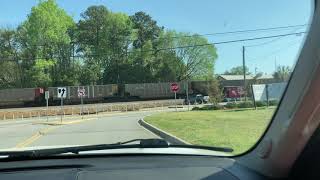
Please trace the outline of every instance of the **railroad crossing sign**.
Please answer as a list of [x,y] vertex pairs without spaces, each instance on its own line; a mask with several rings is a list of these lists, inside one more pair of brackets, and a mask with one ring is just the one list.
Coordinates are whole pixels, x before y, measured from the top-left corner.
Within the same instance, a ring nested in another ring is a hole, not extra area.
[[170,85],[171,91],[177,93],[175,92],[179,91],[179,85],[176,83],[171,83],[171,87]]
[[78,97],[84,97],[85,95],[85,89],[78,89]]
[[67,94],[67,92],[66,87],[58,87],[57,90],[57,97],[60,98],[66,98]]

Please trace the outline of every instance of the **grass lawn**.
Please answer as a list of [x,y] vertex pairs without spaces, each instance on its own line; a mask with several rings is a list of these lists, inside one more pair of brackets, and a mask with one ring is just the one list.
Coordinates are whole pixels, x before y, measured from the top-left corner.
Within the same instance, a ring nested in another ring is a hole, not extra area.
[[171,112],[161,113],[146,117],[145,121],[180,138],[192,144],[217,146],[230,147],[234,149],[234,154],[238,154],[247,150],[256,143],[264,131],[270,121],[270,120],[275,109],[271,107],[270,109],[248,110],[230,110],[208,111]]

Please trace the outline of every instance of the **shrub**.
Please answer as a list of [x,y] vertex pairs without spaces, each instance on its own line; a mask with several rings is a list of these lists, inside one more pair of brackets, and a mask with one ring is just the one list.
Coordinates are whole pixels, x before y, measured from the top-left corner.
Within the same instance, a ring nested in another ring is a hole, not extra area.
[[191,110],[219,110],[224,109],[224,106],[220,105],[209,105],[205,106],[200,108],[201,107],[195,107]]
[[269,103],[270,106],[275,106],[279,104],[279,101],[277,100],[273,100],[269,101]]
[[249,108],[254,107],[254,106],[253,102],[249,101],[244,101],[246,102],[241,102],[236,106],[239,108]]
[[224,109],[224,106],[220,105],[213,105],[212,108],[212,110],[220,110]]
[[267,106],[267,103],[263,101],[256,101],[256,106],[259,107]]
[[224,106],[229,109],[237,108],[237,104],[235,103],[228,103]]
[[222,101],[223,97],[223,93],[219,86],[219,81],[215,78],[213,78],[207,81],[194,81],[190,84],[193,89],[194,93],[198,94],[209,95],[210,99],[208,100],[213,104],[217,104],[217,103]]
[[211,110],[212,108],[212,106],[204,106],[199,109],[201,110]]
[[201,108],[199,107],[194,107],[193,106],[192,111],[197,110],[201,110]]

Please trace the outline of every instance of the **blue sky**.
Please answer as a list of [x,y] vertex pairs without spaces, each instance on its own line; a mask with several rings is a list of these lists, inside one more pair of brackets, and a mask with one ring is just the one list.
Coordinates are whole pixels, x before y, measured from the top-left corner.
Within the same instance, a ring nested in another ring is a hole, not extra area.
[[[66,10],[76,21],[80,19],[80,13],[84,11],[89,5],[101,4],[107,6],[111,11],[118,12],[122,12],[131,15],[138,11],[144,11],[151,15],[159,24],[167,29],[173,29],[179,31],[202,34],[250,29],[265,28],[282,26],[304,24],[308,23],[312,13],[312,1],[306,0],[267,0],[263,1],[253,0],[223,0],[219,1],[215,0],[195,0],[191,1],[185,0],[90,0],[57,0],[59,6]],[[218,55],[219,57],[216,62],[215,73],[221,73],[235,66],[242,65],[242,46],[253,46],[246,48],[246,54],[247,64],[252,73],[256,70],[271,74],[275,70],[275,65],[286,65],[293,66],[305,35],[299,36],[291,36],[279,38],[229,44],[217,45]],[[39,0],[0,0],[1,4],[0,9],[0,26],[5,27],[15,27],[21,22],[25,20],[32,6],[36,5]],[[271,31],[265,31],[252,33],[212,36],[206,36],[210,42],[215,42],[238,39],[290,33],[295,32],[305,31],[308,27],[302,27]]]

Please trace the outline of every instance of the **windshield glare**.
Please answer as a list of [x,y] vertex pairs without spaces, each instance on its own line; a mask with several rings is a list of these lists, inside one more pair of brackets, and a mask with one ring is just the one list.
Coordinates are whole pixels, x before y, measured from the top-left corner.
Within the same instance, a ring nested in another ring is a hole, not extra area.
[[[255,145],[266,129],[279,103],[290,76],[294,69],[295,62],[308,30],[311,5],[310,1],[279,1],[275,0],[262,2],[250,0],[236,2],[232,1],[159,1],[91,1],[87,0],[75,3],[70,1],[54,0],[33,1],[28,0],[23,3],[17,0],[12,0],[4,3],[0,8],[0,131],[1,137],[0,150],[48,149],[52,148],[104,144],[115,144],[120,147],[121,143],[137,139],[149,139],[149,141],[136,142],[143,148],[159,147],[159,142],[167,148],[171,145],[189,145],[184,148],[203,148],[212,152],[228,150],[226,154],[237,155],[245,152]],[[150,139],[164,139],[159,141]]]

